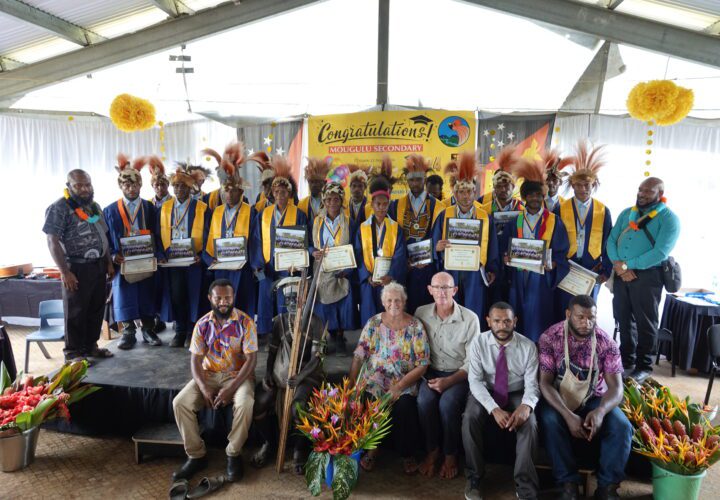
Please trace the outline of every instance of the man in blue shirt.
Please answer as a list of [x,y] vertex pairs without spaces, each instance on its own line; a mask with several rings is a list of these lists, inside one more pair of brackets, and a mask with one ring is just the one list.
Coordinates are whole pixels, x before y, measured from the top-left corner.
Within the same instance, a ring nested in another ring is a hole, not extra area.
[[[623,210],[611,231],[607,243],[607,254],[612,261],[615,274],[613,289],[613,306],[614,316],[619,325],[621,340],[621,354],[625,373],[641,383],[652,371],[652,357],[655,350],[659,320],[658,310],[663,288],[662,265],[676,244],[680,230],[679,218],[665,205],[663,180],[651,177],[641,183],[638,191],[636,206]],[[637,326],[633,330],[633,320]]]

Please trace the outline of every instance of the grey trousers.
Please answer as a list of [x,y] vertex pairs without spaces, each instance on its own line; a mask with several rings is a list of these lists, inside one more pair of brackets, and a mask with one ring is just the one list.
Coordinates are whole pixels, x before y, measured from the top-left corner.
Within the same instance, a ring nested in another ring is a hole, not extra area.
[[[539,481],[534,462],[538,441],[538,427],[534,412],[532,412],[528,419],[516,432],[516,453],[514,471],[514,477],[517,495],[522,498],[536,498],[538,494]],[[482,479],[485,474],[485,462],[483,456],[483,429],[488,418],[493,418],[479,402],[470,393],[466,406],[462,422],[462,437],[466,460],[466,474],[468,478]],[[521,404],[523,393],[519,391],[509,393],[509,403],[503,410],[511,412]]]

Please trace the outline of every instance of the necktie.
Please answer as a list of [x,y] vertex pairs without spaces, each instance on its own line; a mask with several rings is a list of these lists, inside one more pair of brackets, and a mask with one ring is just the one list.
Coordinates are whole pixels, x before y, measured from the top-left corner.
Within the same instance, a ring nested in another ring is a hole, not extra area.
[[493,389],[493,397],[496,403],[503,409],[508,403],[508,366],[505,352],[506,346],[502,345],[499,348],[499,353],[496,362],[495,380]]

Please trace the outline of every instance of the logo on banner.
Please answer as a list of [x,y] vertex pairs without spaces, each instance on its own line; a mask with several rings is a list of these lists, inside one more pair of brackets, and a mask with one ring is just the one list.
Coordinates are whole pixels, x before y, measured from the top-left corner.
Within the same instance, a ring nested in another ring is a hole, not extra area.
[[470,133],[470,127],[468,123],[464,118],[457,116],[451,116],[444,119],[441,123],[438,129],[438,134],[441,141],[444,145],[451,147],[460,147],[469,139]]

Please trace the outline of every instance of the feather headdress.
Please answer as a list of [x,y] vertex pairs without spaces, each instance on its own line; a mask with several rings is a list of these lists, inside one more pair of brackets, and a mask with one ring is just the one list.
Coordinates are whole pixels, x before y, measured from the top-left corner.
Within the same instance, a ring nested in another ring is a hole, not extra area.
[[265,183],[272,180],[275,174],[275,172],[271,165],[271,161],[267,154],[263,151],[259,151],[250,155],[247,159],[248,162],[253,162],[258,170],[260,174],[261,179],[261,183]]
[[595,188],[599,183],[598,172],[605,164],[604,150],[605,145],[600,145],[589,150],[588,143],[584,140],[580,140],[577,145],[575,155],[568,159],[566,166],[574,169],[569,175],[569,182],[572,186],[573,182],[580,180],[589,180]]
[[315,180],[325,180],[328,174],[332,160],[328,160],[320,158],[312,157],[308,158],[308,162],[304,170],[304,173],[306,181]]
[[340,183],[332,181],[334,182],[329,182],[324,185],[321,196],[323,201],[330,195],[335,194],[339,196],[341,202],[344,206],[345,190]]
[[382,159],[381,165],[377,167],[372,167],[370,170],[369,181],[371,186],[375,179],[381,178],[385,180],[391,188],[398,180],[397,178],[393,176],[393,167],[391,158],[386,154]]
[[406,159],[406,163],[403,169],[403,175],[407,178],[411,178],[415,177],[424,178],[430,168],[428,160],[424,156],[417,154],[411,154]]
[[361,182],[364,184],[368,184],[368,167],[355,164],[348,164],[348,169],[350,173],[348,183],[349,184],[356,180]]
[[453,186],[455,190],[462,189],[475,189],[476,181],[476,176],[481,172],[474,152],[462,152],[459,157],[457,179],[455,185]]
[[458,165],[456,160],[452,160],[443,168],[443,174],[448,177],[451,187],[453,187],[457,181],[458,171]]
[[161,180],[163,180],[169,183],[169,180],[165,174],[165,169],[164,165],[161,160],[158,156],[153,155],[147,158],[148,168],[151,174],[151,183],[154,184]]
[[493,185],[504,181],[509,182],[514,185],[516,180],[512,173],[512,165],[518,160],[517,153],[517,145],[511,144],[504,147],[499,153],[497,159],[498,170],[493,174]]
[[541,156],[545,165],[546,173],[546,178],[550,178],[554,177],[562,181],[568,174],[561,170],[573,162],[571,158],[561,158],[559,151],[556,148],[551,150],[540,153]]
[[522,157],[517,159],[512,165],[513,174],[518,178],[524,178],[520,191],[521,196],[524,200],[528,193],[540,191],[545,194],[547,190],[546,181],[546,177],[547,173],[545,167],[545,162],[540,159],[533,159]]
[[182,162],[176,162],[177,167],[174,173],[170,177],[170,183],[172,184],[181,183],[187,185],[191,189],[196,188],[196,178],[188,171],[188,167],[186,163]]
[[294,184],[291,179],[292,168],[286,156],[278,155],[274,155],[271,161],[271,166],[274,171],[274,177],[272,183],[272,187],[283,186],[287,188],[290,193],[292,193]]
[[[198,186],[208,178],[211,177],[211,170],[205,167],[198,165],[185,164],[186,171],[195,178],[198,183]],[[178,162],[179,165],[182,162]]]
[[140,175],[140,171],[147,162],[147,157],[139,157],[131,162],[127,155],[123,153],[118,153],[116,170],[119,174],[118,179],[118,184],[127,181],[142,183],[142,179]]

